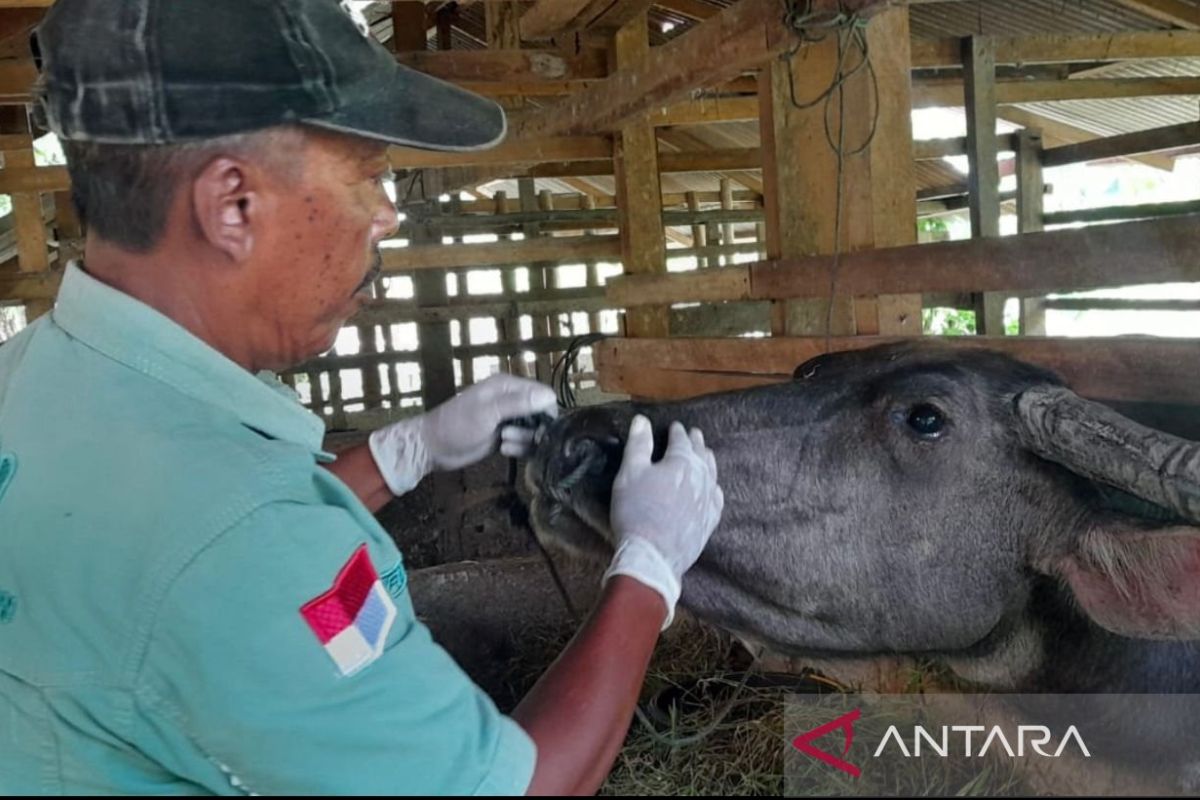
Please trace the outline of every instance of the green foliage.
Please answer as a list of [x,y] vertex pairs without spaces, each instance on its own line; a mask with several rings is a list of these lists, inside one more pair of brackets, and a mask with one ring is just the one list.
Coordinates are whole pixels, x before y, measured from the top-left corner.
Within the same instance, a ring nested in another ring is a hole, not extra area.
[[936,307],[923,309],[922,314],[923,331],[925,334],[954,336],[961,335],[974,335],[976,331],[976,318],[974,312],[949,308]]

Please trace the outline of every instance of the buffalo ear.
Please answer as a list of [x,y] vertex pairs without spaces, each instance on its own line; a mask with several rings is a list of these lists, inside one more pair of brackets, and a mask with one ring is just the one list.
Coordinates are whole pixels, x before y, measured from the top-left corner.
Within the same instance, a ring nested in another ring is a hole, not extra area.
[[1157,527],[1135,518],[1114,516],[1098,520],[1079,538],[1074,551],[1043,566],[1043,571],[1060,576],[1069,588],[1079,608],[1097,624],[1119,635],[1136,638],[1169,640],[1200,639],[1200,528],[1184,525]]

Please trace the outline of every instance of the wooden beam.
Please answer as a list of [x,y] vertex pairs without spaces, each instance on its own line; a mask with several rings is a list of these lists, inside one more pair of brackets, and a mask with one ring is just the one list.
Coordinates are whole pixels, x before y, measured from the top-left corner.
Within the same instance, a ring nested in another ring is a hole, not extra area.
[[[794,36],[782,25],[778,0],[742,0],[668,43],[653,49],[639,68],[618,71],[600,84],[525,120],[516,135],[528,137],[591,133],[616,129],[650,109],[684,99],[689,93],[733,79],[746,70],[759,66],[794,43]],[[852,0],[851,6],[874,10],[887,4],[879,0]],[[817,11],[836,3],[831,0],[816,0]]]
[[513,242],[484,244],[443,245],[439,244],[417,245],[401,248],[387,248],[382,250],[384,273],[403,272],[413,270],[460,268],[487,268],[512,265],[526,265],[531,262],[550,261],[571,263],[592,260],[616,260],[622,257],[619,236],[598,236],[594,237],[559,237]]
[[455,82],[500,82],[571,81],[602,79],[607,76],[607,67],[602,53],[586,49],[577,54],[558,50],[488,49],[414,52],[397,55],[400,63],[444,80]]
[[[1069,125],[1036,113],[1010,106],[1006,106],[998,111],[998,117],[1023,127],[1037,129],[1042,132],[1045,143],[1052,145],[1063,145],[1084,142],[1102,138],[1099,134]],[[1137,156],[1130,156],[1129,159],[1157,169],[1172,171],[1174,167],[1174,161],[1170,156],[1151,154],[1144,154]]]
[[522,39],[529,40],[560,38],[587,30],[614,31],[644,14],[654,4],[652,0],[539,0],[520,17],[520,28]]
[[1136,155],[1200,144],[1200,121],[1157,128],[1048,149],[1043,153],[1043,166],[1048,167]]
[[539,140],[507,140],[492,148],[483,151],[447,153],[409,148],[393,147],[390,153],[390,162],[395,169],[406,169],[506,165],[510,164],[581,161],[611,158],[612,140],[608,137],[552,137]]
[[654,127],[704,124],[722,122],[745,121],[757,121],[759,117],[759,102],[757,97],[712,97],[678,103],[649,113],[649,121]]
[[66,167],[61,166],[43,167],[34,167],[30,158],[30,166],[7,166],[0,171],[0,194],[11,194],[41,192],[55,192],[68,190],[70,186],[69,175]]
[[1186,29],[1193,30],[1200,29],[1200,7],[1178,0],[1117,0],[1123,5],[1130,9],[1154,18],[1160,21]]
[[[862,337],[777,337],[762,339],[725,338],[717,339],[609,339],[595,346],[602,389],[660,400],[677,399],[708,391],[740,388],[790,380],[794,367],[828,351],[857,350],[906,338]],[[1162,403],[1200,404],[1200,370],[1178,370],[1178,365],[1200,361],[1200,339],[1051,338],[1033,337],[936,337],[936,341],[955,348],[996,350],[1058,373],[1074,390],[1087,397],[1113,401],[1152,401]]]
[[1139,204],[1081,209],[1048,213],[1044,215],[1044,224],[1049,225],[1056,225],[1080,223],[1095,223],[1154,218],[1179,215],[1194,215],[1200,212],[1200,200]]
[[[913,160],[933,160],[948,156],[960,156],[969,154],[967,147],[968,141],[966,137],[957,137],[914,141],[913,146]],[[996,137],[996,152],[1006,151],[1011,152],[1015,149],[1016,138],[1015,134],[1001,134]]]
[[[1000,104],[1008,104],[1089,99],[1115,99],[1119,98],[1200,95],[1200,77],[1170,77],[1166,78],[1088,78],[1061,80],[1018,80],[1000,81],[996,83],[996,101]],[[918,108],[963,106],[963,98],[960,86],[956,80],[940,81],[934,82],[917,82],[914,86],[913,108]]]
[[53,268],[44,273],[0,272],[0,300],[10,300],[27,302],[31,301],[52,302],[57,295],[62,276],[62,270]]
[[[1200,57],[1200,34],[1186,31],[1136,31],[1095,34],[1050,34],[996,38],[995,43],[997,63],[1022,65],[1106,61],[1134,59]],[[913,68],[947,68],[962,66],[962,56],[958,38],[913,40]]]
[[[660,141],[666,143],[682,152],[703,152],[712,150],[708,143],[693,134],[684,131],[666,128],[657,130],[657,136]],[[763,182],[758,176],[746,171],[728,171],[727,176],[744,187],[761,195],[763,191]]]
[[[840,260],[837,284],[839,293],[850,296],[884,293],[1000,291],[1015,293],[1048,293],[1140,284],[1200,281],[1200,216],[1191,215],[1078,229],[890,248],[844,254]],[[724,297],[690,272],[652,278],[620,278],[608,283],[609,298],[624,307],[646,303],[734,300],[771,300],[828,296],[832,258],[826,255],[807,258],[769,261],[729,268],[731,283],[737,270],[744,274],[729,286],[745,287]]]
[[680,15],[694,20],[701,21],[708,19],[720,12],[721,8],[700,0],[657,0],[656,5]]

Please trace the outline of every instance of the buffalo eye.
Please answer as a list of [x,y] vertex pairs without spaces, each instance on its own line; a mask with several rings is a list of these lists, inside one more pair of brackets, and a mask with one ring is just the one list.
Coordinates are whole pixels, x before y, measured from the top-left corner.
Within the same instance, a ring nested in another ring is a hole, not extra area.
[[925,438],[936,438],[943,433],[946,422],[945,416],[939,409],[929,403],[922,403],[911,408],[908,414],[906,422],[912,431]]

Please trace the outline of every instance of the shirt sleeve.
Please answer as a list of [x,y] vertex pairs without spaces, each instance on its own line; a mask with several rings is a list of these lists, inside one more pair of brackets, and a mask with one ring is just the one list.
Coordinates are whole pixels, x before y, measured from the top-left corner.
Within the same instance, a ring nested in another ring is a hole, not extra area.
[[398,554],[390,542],[379,542],[343,509],[278,502],[259,509],[208,547],[173,580],[149,641],[136,695],[147,749],[168,768],[211,791],[268,794],[493,794],[524,794],[537,759],[533,741],[513,720],[501,714],[415,617]]

